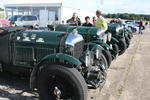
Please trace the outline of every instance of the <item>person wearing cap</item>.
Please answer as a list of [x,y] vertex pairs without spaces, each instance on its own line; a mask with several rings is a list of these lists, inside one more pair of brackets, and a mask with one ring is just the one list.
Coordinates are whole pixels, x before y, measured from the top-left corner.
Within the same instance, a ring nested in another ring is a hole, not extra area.
[[98,27],[97,34],[98,35],[100,36],[103,32],[104,33],[108,28],[108,26],[106,21],[102,15],[102,12],[99,10],[97,10],[96,13],[97,18],[96,25],[97,29]]
[[85,22],[82,26],[90,27],[94,26],[90,23],[90,17],[88,16],[85,17]]

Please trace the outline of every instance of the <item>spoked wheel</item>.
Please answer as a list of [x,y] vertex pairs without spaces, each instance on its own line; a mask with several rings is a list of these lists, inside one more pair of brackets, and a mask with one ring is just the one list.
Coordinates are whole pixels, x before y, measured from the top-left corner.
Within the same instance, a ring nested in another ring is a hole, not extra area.
[[104,55],[103,54],[99,55],[102,56],[98,58],[100,59],[95,60],[95,66],[98,66],[100,70],[100,72],[97,78],[98,79],[94,81],[97,81],[97,83],[95,87],[95,88],[99,87],[100,91],[102,89],[106,82],[107,74],[108,73],[106,73],[108,68],[107,61]]
[[107,61],[108,67],[108,69],[111,64],[112,60],[112,59],[110,51],[106,50],[102,50],[102,52],[105,57]]
[[103,70],[107,71],[108,67],[108,63],[104,55],[102,54],[101,53],[99,59],[95,59],[95,61],[94,61],[96,66],[99,66],[100,69]]
[[113,61],[115,59],[115,57],[116,59],[119,54],[119,48],[117,44],[115,43],[112,44],[113,51],[111,51]]
[[59,65],[52,65],[42,71],[39,76],[38,83],[38,90],[40,98],[40,100],[86,100],[87,98],[87,86],[85,82],[85,81],[80,73],[74,68],[69,68]]

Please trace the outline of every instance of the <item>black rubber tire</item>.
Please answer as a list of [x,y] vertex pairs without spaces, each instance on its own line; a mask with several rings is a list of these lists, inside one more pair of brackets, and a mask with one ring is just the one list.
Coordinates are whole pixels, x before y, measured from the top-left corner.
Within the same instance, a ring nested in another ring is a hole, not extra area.
[[128,36],[125,36],[126,43],[127,45],[127,49],[129,47],[131,39],[130,40]]
[[[113,52],[110,53],[114,56],[118,56],[119,54],[119,48],[117,44],[118,43],[113,43],[112,46],[113,50],[118,54],[114,54]],[[112,60],[116,58],[112,57]]]
[[110,51],[106,50],[102,50],[102,52],[106,59],[107,60],[108,68],[110,67],[112,60],[111,54]]
[[120,42],[118,43],[119,51],[119,55],[121,55],[126,51],[127,47],[127,45],[125,39],[122,38],[117,40]]
[[106,69],[105,71],[107,71],[108,67],[108,63],[106,58],[102,53],[101,55],[101,59],[103,60],[104,64],[104,65]]
[[133,35],[132,37],[132,33],[128,33],[128,38],[131,39],[132,39]]
[[106,82],[107,77],[107,73],[108,65],[107,61],[104,55],[102,53],[101,55],[101,59],[103,59],[104,63],[107,67],[107,69],[103,69],[101,68],[102,73],[103,77],[103,81],[101,83],[99,87],[100,92],[101,90],[104,86]]
[[[73,99],[71,97],[71,100],[83,100],[87,100],[87,85],[83,77],[79,71],[78,71],[74,68],[68,68],[61,65],[49,65],[49,66],[41,71],[39,75],[38,82],[38,91],[40,98],[40,100],[56,100],[56,98],[54,98],[54,93],[49,91],[50,85],[51,87],[50,83],[55,85],[56,84],[52,82],[52,78],[54,81],[54,77],[56,81],[58,75],[59,78],[57,79],[61,79],[59,81],[61,80],[61,82],[56,82],[58,83],[62,83],[60,84],[65,83],[62,85],[64,86],[64,84],[69,84],[64,88],[67,90],[69,90],[68,93],[71,93],[69,92],[70,90],[68,89],[71,89],[72,95],[74,96]],[[62,93],[64,93],[63,91]],[[70,86],[72,87],[69,87]]]
[[[94,85],[91,84],[91,86],[89,86],[89,89],[95,89],[99,88],[101,90],[105,84],[106,83],[107,73],[106,74],[108,67],[107,61],[105,57],[101,52],[99,59],[95,59],[94,61],[94,63],[95,61],[94,66],[98,66],[100,70],[99,70],[101,74],[100,76],[99,74],[99,79],[101,79],[97,82],[99,83],[95,83]],[[95,82],[97,81],[92,81],[92,84],[94,82]]]

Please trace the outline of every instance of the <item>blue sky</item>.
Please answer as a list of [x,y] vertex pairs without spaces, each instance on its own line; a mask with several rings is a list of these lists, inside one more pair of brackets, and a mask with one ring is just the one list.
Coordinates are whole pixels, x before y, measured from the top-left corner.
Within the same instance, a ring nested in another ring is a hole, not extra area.
[[[104,11],[112,13],[119,13],[117,12],[126,13],[133,13],[146,14],[150,14],[150,0],[105,0],[104,3]],[[108,9],[105,9],[106,8]]]
[[[108,13],[131,13],[146,14],[150,14],[150,0],[104,0],[103,3],[103,12]],[[3,7],[4,4],[9,3],[14,3],[19,2],[17,1],[23,2],[24,0],[4,0],[0,0],[0,7]],[[92,0],[89,2],[93,2],[98,0]],[[24,1],[35,1],[33,0],[26,0]],[[39,0],[36,0],[37,1]]]

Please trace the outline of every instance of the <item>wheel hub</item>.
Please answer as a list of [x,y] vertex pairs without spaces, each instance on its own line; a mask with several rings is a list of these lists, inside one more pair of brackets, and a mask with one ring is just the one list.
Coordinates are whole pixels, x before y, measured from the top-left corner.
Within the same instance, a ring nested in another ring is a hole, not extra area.
[[54,94],[57,98],[58,99],[59,99],[61,95],[61,91],[59,90],[57,86],[55,86],[54,90]]

